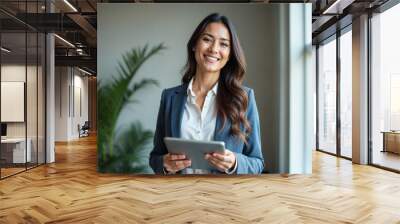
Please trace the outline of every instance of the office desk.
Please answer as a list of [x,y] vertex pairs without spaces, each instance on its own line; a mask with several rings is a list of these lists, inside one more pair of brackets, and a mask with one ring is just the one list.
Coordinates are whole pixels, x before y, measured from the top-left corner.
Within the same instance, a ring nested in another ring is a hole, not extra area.
[[[6,160],[6,163],[20,163],[31,162],[31,148],[32,142],[30,138],[27,138],[27,143],[28,143],[26,148],[27,150],[25,152],[25,138],[7,138],[5,139],[1,139],[1,157]],[[24,160],[27,158],[27,161]]]
[[382,132],[383,134],[383,152],[390,152],[400,154],[400,132],[388,131],[390,132]]

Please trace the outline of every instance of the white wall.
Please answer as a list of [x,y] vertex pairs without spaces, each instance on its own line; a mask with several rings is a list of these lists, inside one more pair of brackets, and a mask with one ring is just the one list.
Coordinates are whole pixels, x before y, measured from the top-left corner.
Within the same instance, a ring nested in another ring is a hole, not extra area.
[[85,74],[76,69],[75,68],[74,73],[74,83],[73,81],[74,90],[72,98],[74,99],[72,111],[71,130],[71,134],[72,138],[77,138],[79,134],[77,128],[78,124],[83,125],[85,121],[88,121],[88,77],[86,76],[81,76]]
[[56,85],[55,92],[55,141],[66,141],[68,138],[68,132],[67,117],[69,116],[68,111],[68,106],[69,108],[68,102],[69,98],[68,93],[69,82],[70,84],[68,73],[68,67],[55,67],[55,87]]
[[[28,138],[31,132],[36,134],[36,122],[37,118],[36,111],[37,104],[36,89],[36,80],[30,76],[36,76],[36,66],[28,66],[16,64],[6,64],[1,66],[1,81],[10,82],[22,82],[27,83],[25,79],[26,77],[26,71],[28,75],[27,100],[27,106]],[[8,137],[25,137],[25,122],[7,122],[7,133]],[[9,108],[1,108],[1,110],[9,110]],[[43,105],[39,105],[40,108]],[[5,95],[1,97],[6,97]],[[38,71],[41,72],[41,70]]]
[[[55,141],[67,141],[79,138],[78,137],[78,124],[83,125],[88,119],[88,78],[81,72],[75,68],[69,67],[56,67],[55,87]],[[81,105],[82,112],[79,111],[79,105]]]
[[[1,68],[1,81],[11,81],[26,82],[25,78],[26,74],[26,69],[31,72],[32,68],[33,67],[29,65],[27,69],[25,65],[13,64],[9,64],[7,65],[2,65]],[[25,137],[25,123],[23,122],[10,122],[12,123],[7,123],[7,136],[10,137]],[[9,108],[1,108],[1,110],[6,110]]]
[[[44,163],[44,133],[45,135],[44,127],[45,123],[44,118],[44,93],[45,91],[43,87],[44,84],[43,79],[44,75],[41,66],[35,66],[13,63],[15,64],[3,64],[1,67],[1,81],[16,82],[24,82],[26,86],[26,107],[25,102],[20,112],[25,113],[26,111],[26,121],[20,122],[7,122],[7,137],[14,138],[23,138],[26,136],[31,141],[32,161],[36,162],[36,158],[39,158],[39,163]],[[12,110],[12,108],[1,108],[2,111],[7,110]],[[7,96],[2,95],[2,98],[7,98]],[[37,152],[38,150],[39,156],[37,157]],[[14,111],[7,111],[12,113]]]

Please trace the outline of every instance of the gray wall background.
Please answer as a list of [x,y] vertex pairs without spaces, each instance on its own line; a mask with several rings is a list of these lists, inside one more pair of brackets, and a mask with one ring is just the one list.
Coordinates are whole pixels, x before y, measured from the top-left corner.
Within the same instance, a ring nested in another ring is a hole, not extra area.
[[163,4],[127,4],[105,3],[98,5],[98,80],[101,82],[109,80],[116,72],[117,64],[122,54],[135,47],[141,47],[147,44],[153,46],[163,42],[167,49],[152,58],[142,67],[137,76],[137,81],[143,78],[152,78],[159,81],[161,87],[152,87],[141,92],[136,96],[140,103],[133,105],[125,110],[119,121],[119,128],[130,121],[140,120],[146,129],[155,130],[157,113],[162,89],[179,85],[182,75],[182,69],[186,61],[186,44],[191,34],[202,19],[210,13],[217,12],[224,14],[232,21],[235,26],[245,54],[248,66],[244,84],[254,89],[260,117],[263,151],[267,172],[296,173],[311,173],[312,123],[313,108],[312,103],[312,83],[310,79],[311,45],[311,4],[195,4],[191,3]]

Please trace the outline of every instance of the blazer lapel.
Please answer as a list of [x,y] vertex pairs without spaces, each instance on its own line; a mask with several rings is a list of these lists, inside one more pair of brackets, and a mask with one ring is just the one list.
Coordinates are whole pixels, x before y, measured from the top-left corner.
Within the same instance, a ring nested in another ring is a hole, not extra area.
[[[181,123],[184,109],[186,101],[187,101],[187,89],[188,85],[187,84],[183,84],[178,90],[176,90],[175,94],[172,98],[171,123],[171,137],[181,138]],[[214,133],[214,140],[217,141],[224,141],[226,135],[227,127],[229,127],[231,123],[227,120],[225,124],[224,130],[220,130],[222,126],[222,119],[218,114],[216,120],[216,125]]]
[[221,125],[222,127],[222,122],[220,116],[217,115],[216,121],[216,125],[214,133],[214,141],[221,141],[222,139],[222,134],[223,130],[220,131]]
[[228,135],[230,124],[230,123],[228,119],[226,120],[224,128],[221,131],[222,123],[222,119],[218,114],[216,120],[216,125],[214,133],[214,141],[226,141],[227,139],[226,137],[230,135]]
[[181,135],[180,131],[181,127],[181,122],[184,108],[187,98],[186,90],[188,85],[184,84],[177,90],[176,91],[174,96],[173,97],[172,101],[171,122],[171,133],[172,137],[174,137],[179,138]]

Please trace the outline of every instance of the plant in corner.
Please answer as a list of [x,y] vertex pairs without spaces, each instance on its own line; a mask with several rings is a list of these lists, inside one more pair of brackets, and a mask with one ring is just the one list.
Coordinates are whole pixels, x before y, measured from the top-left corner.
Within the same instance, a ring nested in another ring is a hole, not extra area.
[[117,75],[107,82],[99,82],[98,87],[98,122],[99,126],[98,131],[98,171],[103,172],[138,173],[146,171],[148,161],[143,160],[143,153],[147,146],[151,141],[153,134],[150,130],[144,130],[140,122],[135,122],[122,129],[118,127],[118,134],[116,128],[117,121],[123,109],[128,105],[137,101],[133,99],[135,93],[151,85],[158,85],[158,81],[151,79],[143,79],[139,82],[131,83],[140,67],[152,56],[165,48],[162,44],[149,49],[147,45],[146,47],[133,49],[122,56],[122,62],[118,63]]

